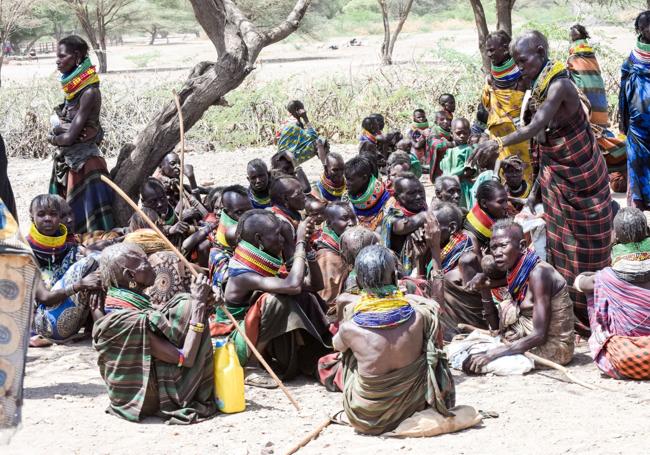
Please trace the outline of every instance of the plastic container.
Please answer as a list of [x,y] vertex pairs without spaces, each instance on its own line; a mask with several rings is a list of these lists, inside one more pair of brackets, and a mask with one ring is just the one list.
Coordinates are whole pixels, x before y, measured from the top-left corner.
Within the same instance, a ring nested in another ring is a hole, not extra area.
[[220,411],[224,413],[235,413],[245,411],[244,380],[244,372],[239,362],[235,347],[233,342],[228,342],[227,338],[217,338],[214,343],[214,386],[215,400]]

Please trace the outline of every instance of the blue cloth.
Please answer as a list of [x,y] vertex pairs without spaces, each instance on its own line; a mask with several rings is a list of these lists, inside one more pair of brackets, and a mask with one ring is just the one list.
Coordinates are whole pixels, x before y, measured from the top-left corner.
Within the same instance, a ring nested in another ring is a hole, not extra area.
[[619,96],[619,110],[625,132],[627,136],[627,156],[628,176],[631,196],[634,201],[640,201],[646,207],[650,207],[650,72],[650,66],[629,58],[622,66],[621,86]]
[[[64,299],[61,303],[53,306],[38,305],[34,319],[34,327],[39,334],[47,338],[57,341],[63,341],[77,334],[81,327],[87,319],[89,312],[86,293],[77,293]],[[92,254],[74,263],[67,269],[62,277],[55,282],[51,289],[56,290],[64,289],[68,286],[77,283],[84,277],[97,268],[99,253]]]

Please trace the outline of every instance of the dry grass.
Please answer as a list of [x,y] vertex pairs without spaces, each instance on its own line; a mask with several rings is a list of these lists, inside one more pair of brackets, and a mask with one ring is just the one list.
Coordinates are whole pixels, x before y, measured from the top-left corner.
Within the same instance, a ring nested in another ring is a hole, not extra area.
[[[321,133],[335,142],[355,142],[362,118],[375,111],[384,114],[388,128],[402,128],[410,123],[413,109],[424,108],[433,119],[433,111],[438,110],[437,99],[442,92],[456,94],[458,115],[473,119],[483,83],[483,76],[476,60],[448,48],[438,48],[433,56],[435,64],[425,64],[414,61],[407,64],[380,68],[363,76],[348,77],[335,75],[297,87],[289,79],[260,83],[250,76],[239,89],[226,96],[231,107],[213,107],[203,117],[188,133],[188,142],[196,150],[213,150],[215,146],[226,148],[267,145],[272,143],[276,128],[286,117],[285,105],[288,99],[299,98],[303,100]],[[115,155],[125,143],[131,142],[163,104],[171,99],[171,89],[180,87],[187,74],[183,72],[143,73],[111,74],[102,79],[102,122],[106,134],[102,147],[108,155]],[[0,94],[2,121],[0,125],[11,155],[26,157],[45,157],[52,150],[46,140],[52,108],[63,100],[56,81],[38,79],[25,84],[4,87]],[[601,49],[599,55],[612,112],[616,111],[619,71],[622,56],[610,50]]]

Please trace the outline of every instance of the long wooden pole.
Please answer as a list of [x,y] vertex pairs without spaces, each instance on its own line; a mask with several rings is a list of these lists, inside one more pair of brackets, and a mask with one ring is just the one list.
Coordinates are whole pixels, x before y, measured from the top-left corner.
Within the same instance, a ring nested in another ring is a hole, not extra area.
[[286,453],[286,455],[291,455],[297,452],[301,448],[307,445],[312,440],[317,438],[322,431],[328,426],[329,426],[332,421],[331,417],[329,417],[323,421],[313,430],[300,441],[289,449]]
[[[523,355],[537,363],[556,370],[564,374],[570,381],[582,386],[591,390],[595,390],[596,386],[589,384],[578,379],[573,376],[568,368],[529,352],[524,352]],[[477,328],[471,325],[462,323],[457,325],[458,329],[469,331],[477,330],[481,333],[492,335],[488,330]],[[503,344],[509,344],[505,340]]]
[[181,106],[179,97],[175,90],[173,90],[174,99],[178,113],[179,118],[180,130],[180,174],[179,178],[181,191],[179,201],[179,220],[180,218],[182,221],[183,211],[184,173],[185,141],[184,120]]
[[[190,263],[159,229],[155,224],[122,189],[106,176],[102,175],[101,180],[107,184],[131,206],[158,235],[170,250],[177,255],[181,261],[195,277],[200,276],[191,263]],[[300,411],[300,406],[268,364],[241,328],[234,317],[222,303],[222,309],[233,325],[245,341],[251,351],[298,411]]]

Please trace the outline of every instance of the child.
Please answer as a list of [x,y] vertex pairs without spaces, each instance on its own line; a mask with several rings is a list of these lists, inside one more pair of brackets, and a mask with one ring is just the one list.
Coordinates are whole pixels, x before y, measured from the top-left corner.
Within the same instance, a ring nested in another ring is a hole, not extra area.
[[452,125],[452,130],[455,147],[446,151],[445,156],[440,163],[440,169],[444,175],[456,176],[460,179],[461,193],[460,207],[470,208],[472,180],[476,172],[474,168],[467,166],[467,161],[473,149],[468,143],[470,132],[470,124],[468,120],[464,118],[458,118],[453,120]]
[[435,124],[431,130],[427,142],[425,159],[429,166],[430,181],[434,182],[436,177],[442,175],[440,168],[440,163],[448,149],[454,146],[451,131],[452,116],[446,110],[436,111]]
[[453,119],[453,115],[455,111],[456,105],[455,97],[452,94],[446,93],[439,96],[438,102],[439,104]]
[[426,140],[430,133],[430,126],[425,113],[424,109],[416,109],[413,113],[413,122],[408,134],[412,144],[412,150],[423,165],[427,164],[425,160]]
[[517,155],[511,155],[502,161],[501,166],[501,173],[502,179],[509,198],[508,207],[508,216],[516,216],[524,207],[524,202],[530,193],[530,187],[524,178],[524,170],[525,164]]

